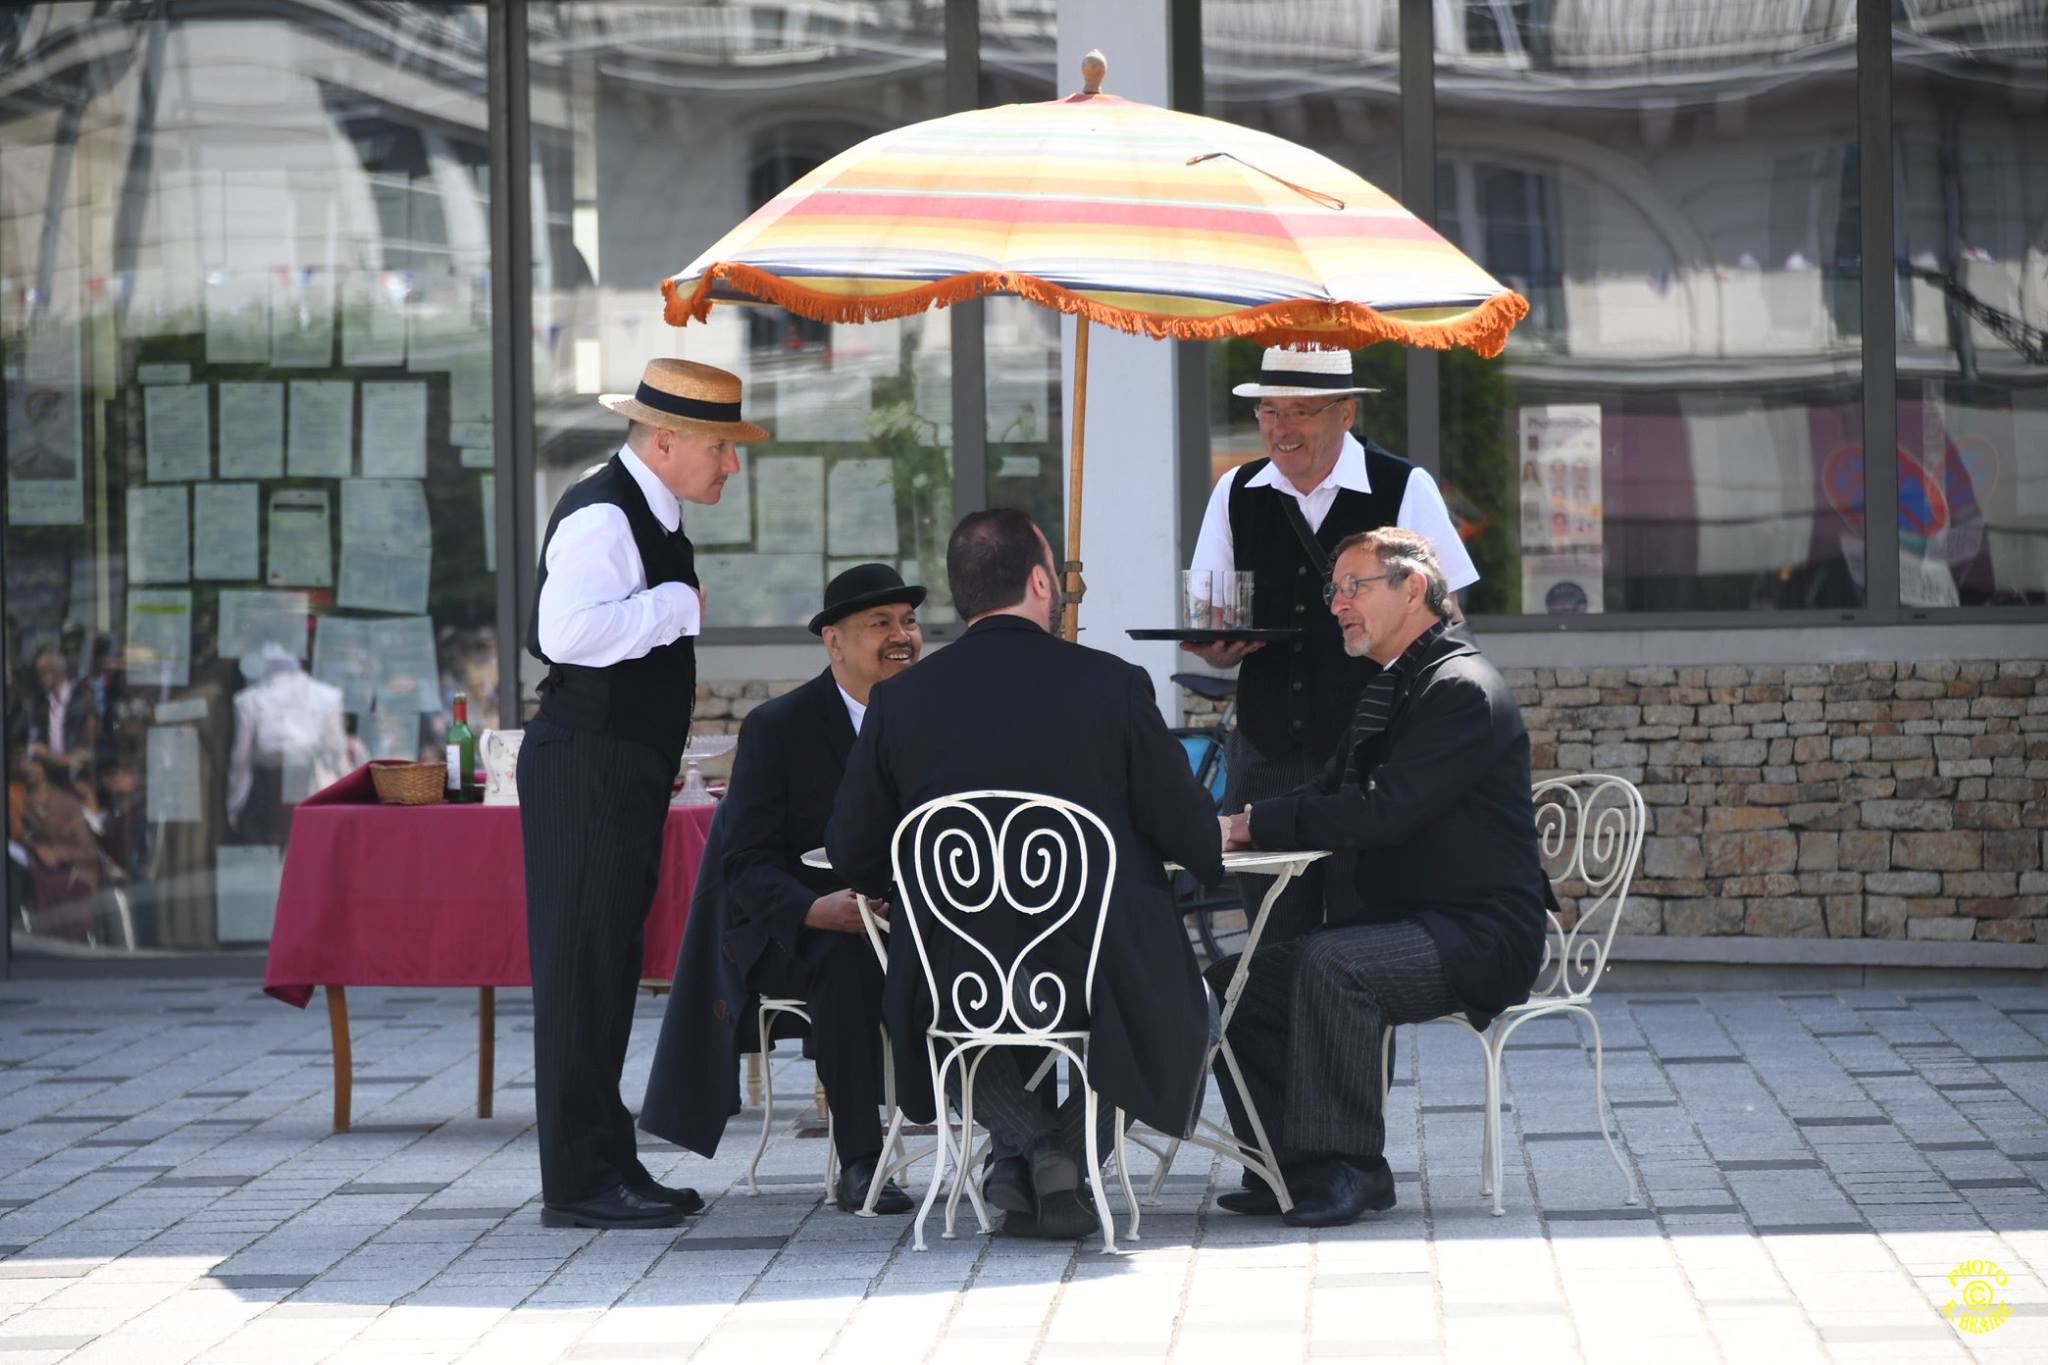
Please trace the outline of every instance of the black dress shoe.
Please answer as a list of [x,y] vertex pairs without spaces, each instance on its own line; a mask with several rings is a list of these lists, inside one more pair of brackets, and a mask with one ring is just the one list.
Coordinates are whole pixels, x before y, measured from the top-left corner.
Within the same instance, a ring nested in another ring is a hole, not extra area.
[[[857,1213],[862,1210],[877,1169],[878,1157],[870,1157],[843,1165],[835,1187],[835,1205],[843,1211]],[[873,1211],[879,1215],[895,1215],[910,1212],[912,1200],[892,1179],[885,1182],[876,1197]]]
[[1029,1216],[1035,1211],[1035,1203],[1032,1190],[1030,1162],[1023,1155],[989,1159],[984,1164],[982,1192],[988,1203],[1010,1215]]
[[604,1229],[663,1228],[679,1225],[688,1214],[683,1208],[663,1201],[650,1199],[622,1184],[593,1197],[570,1204],[545,1204],[541,1214],[542,1225],[549,1227],[582,1227]]
[[1362,1159],[1326,1158],[1304,1171],[1301,1181],[1290,1180],[1289,1187],[1295,1205],[1281,1216],[1287,1225],[1302,1227],[1330,1227],[1354,1223],[1367,1211],[1385,1211],[1396,1203],[1393,1175],[1382,1158]]
[[685,1215],[694,1214],[702,1210],[704,1202],[696,1190],[685,1187],[667,1187],[656,1182],[650,1177],[628,1181],[628,1188],[634,1193],[649,1201],[665,1204],[681,1210]]
[[1260,1216],[1270,1216],[1281,1212],[1277,1195],[1265,1181],[1252,1176],[1242,1188],[1217,1196],[1216,1203],[1219,1208],[1237,1214]]
[[1035,1213],[1007,1213],[1001,1230],[1008,1236],[1072,1241],[1099,1229],[1099,1221],[1091,1203],[1078,1191],[1055,1192],[1039,1198]]

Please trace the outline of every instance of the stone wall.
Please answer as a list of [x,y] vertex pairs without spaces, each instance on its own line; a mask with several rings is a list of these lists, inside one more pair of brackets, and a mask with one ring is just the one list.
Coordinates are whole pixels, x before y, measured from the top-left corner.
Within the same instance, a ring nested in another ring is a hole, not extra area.
[[[2048,942],[2048,663],[2031,660],[1810,665],[1506,670],[1530,732],[1536,778],[1594,769],[1627,777],[1642,789],[1652,819],[1624,933]],[[698,689],[698,729],[729,732],[759,703],[798,682],[716,684]],[[1199,724],[1212,707],[1192,696],[1184,698],[1190,723]]]

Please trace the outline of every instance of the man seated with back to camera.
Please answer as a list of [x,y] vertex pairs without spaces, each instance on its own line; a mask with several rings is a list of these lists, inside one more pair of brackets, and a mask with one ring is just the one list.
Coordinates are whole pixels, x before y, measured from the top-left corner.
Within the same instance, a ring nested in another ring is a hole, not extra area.
[[[1445,634],[1447,590],[1442,566],[1425,538],[1393,527],[1355,534],[1339,544],[1327,596],[1349,653],[1380,665],[1360,694],[1348,732],[1316,779],[1222,819],[1225,848],[1336,850],[1312,870],[1323,898],[1323,925],[1305,937],[1266,946],[1256,954],[1228,1034],[1295,1201],[1285,1220],[1297,1226],[1339,1226],[1395,1203],[1394,1181],[1384,1158],[1381,1030],[1462,1010],[1477,1023],[1526,998],[1542,961],[1548,882],[1537,852],[1528,736],[1510,688],[1473,645]],[[1235,1213],[1278,1213],[1277,1197],[1247,1173],[1243,1188],[1217,1201]],[[1239,1097],[1221,1066],[1218,1080],[1239,1137],[1251,1135]],[[1234,957],[1209,969],[1219,992],[1237,965]]]

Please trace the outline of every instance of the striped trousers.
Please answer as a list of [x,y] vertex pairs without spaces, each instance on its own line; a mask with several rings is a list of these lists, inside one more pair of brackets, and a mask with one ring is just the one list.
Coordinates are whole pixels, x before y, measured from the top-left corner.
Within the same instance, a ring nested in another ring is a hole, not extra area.
[[648,1176],[639,1161],[633,1119],[620,1097],[619,1083],[630,1035],[642,960],[643,927],[654,898],[674,767],[654,748],[600,733],[573,730],[539,717],[527,725],[517,761],[534,1013],[535,1093],[543,1196],[549,1205],[575,1203]]
[[[1232,1048],[1245,1075],[1246,1086],[1283,1164],[1320,1156],[1380,1157],[1385,1147],[1380,1034],[1385,1026],[1431,1020],[1461,1007],[1446,982],[1434,941],[1415,920],[1399,920],[1323,931],[1258,949],[1228,1030]],[[1247,1142],[1253,1137],[1240,1099],[1220,1058],[1215,1073],[1236,1133]],[[1236,968],[1236,957],[1208,969],[1211,982],[1220,992]]]

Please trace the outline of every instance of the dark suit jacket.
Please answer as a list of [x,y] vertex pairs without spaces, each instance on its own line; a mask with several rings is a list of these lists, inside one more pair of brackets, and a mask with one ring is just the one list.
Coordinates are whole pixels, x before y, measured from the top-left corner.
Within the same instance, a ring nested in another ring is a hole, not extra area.
[[802,866],[802,854],[823,844],[826,825],[855,733],[830,669],[797,689],[758,707],[742,724],[728,790],[714,818],[680,951],[639,1122],[643,1129],[708,1157],[713,1156],[728,1119],[740,1106],[736,1059],[756,1045],[755,996],[746,985],[756,963],[775,941],[794,955],[805,915],[815,898],[848,885],[839,873]]
[[[1065,642],[1020,618],[999,615],[975,623],[958,641],[874,689],[825,840],[835,868],[856,889],[876,897],[890,894],[892,840],[900,818],[929,798],[985,788],[1012,789],[1059,797],[1090,809],[1109,829],[1119,859],[1095,983],[1088,1061],[1092,1084],[1104,1098],[1167,1133],[1187,1133],[1200,1098],[1208,1021],[1206,997],[1162,862],[1174,859],[1210,885],[1223,876],[1215,808],[1156,710],[1148,674],[1112,656]],[[932,1012],[915,952],[899,926],[885,990],[884,1015],[895,1048],[899,1105],[913,1118],[930,1119],[934,1108],[922,1038]]]
[[1348,739],[1314,780],[1286,795],[1251,805],[1251,833],[1261,849],[1322,848],[1354,852],[1359,923],[1415,917],[1436,942],[1450,986],[1468,1009],[1485,1016],[1526,999],[1541,961],[1549,885],[1536,846],[1528,737],[1510,688],[1472,645],[1445,634],[1398,692],[1385,730],[1358,747],[1355,775]]

